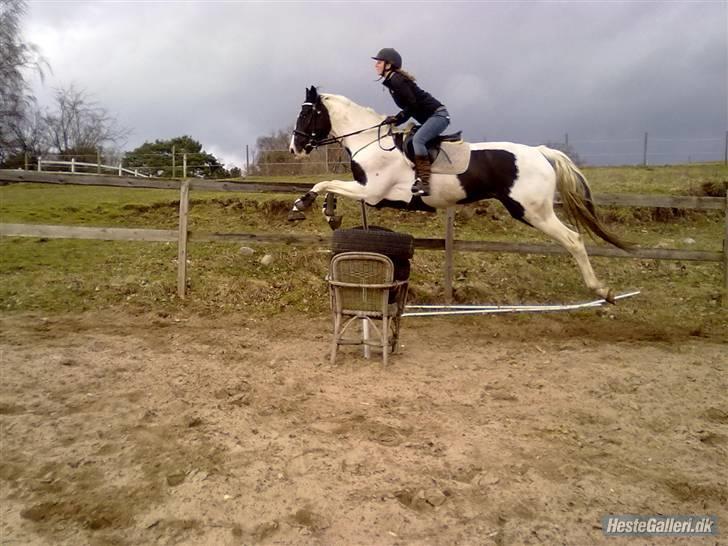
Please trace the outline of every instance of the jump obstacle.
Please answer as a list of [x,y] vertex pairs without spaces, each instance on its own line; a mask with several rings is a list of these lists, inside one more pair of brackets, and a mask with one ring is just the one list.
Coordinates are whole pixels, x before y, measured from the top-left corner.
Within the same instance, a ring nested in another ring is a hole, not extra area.
[[[608,303],[604,298],[592,301],[574,304],[519,305],[479,305],[475,304],[463,305],[407,305],[401,317],[443,316],[466,315],[474,315],[530,312],[534,313],[543,312],[568,311],[599,307]],[[638,295],[641,291],[635,291],[615,296],[615,301]]]

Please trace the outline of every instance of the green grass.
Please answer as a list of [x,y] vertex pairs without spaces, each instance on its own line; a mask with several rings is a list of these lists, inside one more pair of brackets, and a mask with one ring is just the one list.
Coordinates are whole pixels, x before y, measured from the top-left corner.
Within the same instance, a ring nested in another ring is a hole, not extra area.
[[699,164],[667,166],[627,167],[594,167],[582,169],[595,193],[620,193],[690,195],[701,195],[703,185],[708,184],[715,187],[724,189],[728,179],[728,166],[721,163],[706,163]]
[[[176,296],[177,245],[158,243],[34,239],[0,237],[0,307],[5,312],[60,312],[120,308],[167,313],[186,312],[213,314],[239,311],[263,315],[291,310],[318,314],[327,312],[328,298],[323,277],[327,267],[327,249],[299,248],[282,245],[257,245],[251,257],[240,252],[240,243],[190,244],[188,299],[180,302]],[[644,296],[614,308],[621,318],[700,332],[720,332],[727,324],[725,310],[719,306],[723,273],[720,264],[710,263],[594,258],[592,263],[598,275],[618,290],[641,289]],[[173,229],[177,226],[178,191],[19,184],[0,187],[0,222]],[[569,257],[478,253],[455,253],[455,298],[462,302],[515,303],[569,302],[593,299],[573,262]],[[320,212],[321,198],[304,223],[288,224],[286,217],[295,195],[192,192],[189,229],[193,231],[331,234]],[[725,218],[721,212],[602,208],[611,228],[623,237],[644,246],[721,250]],[[585,169],[595,192],[672,193],[689,194],[705,182],[718,183],[726,179],[726,168],[716,165],[670,167]],[[490,200],[457,209],[456,239],[550,242],[543,234],[512,220],[500,204]],[[446,215],[369,209],[369,222],[423,237],[443,238]],[[443,301],[443,252],[418,251],[413,261],[412,300],[422,302]],[[339,198],[339,211],[345,215],[345,228],[360,224],[358,203]],[[274,255],[273,265],[263,266],[259,260],[266,253]]]

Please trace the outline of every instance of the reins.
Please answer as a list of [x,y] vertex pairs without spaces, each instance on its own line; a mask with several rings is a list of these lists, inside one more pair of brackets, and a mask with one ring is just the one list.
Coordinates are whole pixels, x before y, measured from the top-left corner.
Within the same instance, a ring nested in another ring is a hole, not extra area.
[[304,131],[294,130],[294,134],[308,138],[311,140],[310,145],[315,148],[332,144],[339,143],[345,138],[352,136],[357,135],[375,128],[378,128],[378,141],[381,137],[381,128],[384,123],[380,123],[360,130],[337,136],[329,137],[322,139],[315,139],[315,135],[303,132]]
[[[353,159],[360,152],[372,144],[376,142],[378,143],[381,150],[388,152],[392,151],[396,148],[396,144],[390,148],[384,148],[381,143],[382,136],[381,135],[381,131],[382,123],[378,127],[377,138],[361,147],[352,153],[350,151],[350,159]],[[385,137],[391,135],[393,131],[392,132],[391,124]]]

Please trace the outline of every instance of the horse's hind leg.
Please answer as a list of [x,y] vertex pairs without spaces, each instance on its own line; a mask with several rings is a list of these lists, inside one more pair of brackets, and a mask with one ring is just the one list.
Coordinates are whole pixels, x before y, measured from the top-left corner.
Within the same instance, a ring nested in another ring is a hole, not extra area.
[[551,209],[548,213],[542,215],[536,214],[526,214],[525,219],[534,227],[549,235],[567,249],[577,262],[586,285],[600,296],[610,303],[615,303],[613,291],[605,285],[596,277],[587,254],[582,235],[565,226]]

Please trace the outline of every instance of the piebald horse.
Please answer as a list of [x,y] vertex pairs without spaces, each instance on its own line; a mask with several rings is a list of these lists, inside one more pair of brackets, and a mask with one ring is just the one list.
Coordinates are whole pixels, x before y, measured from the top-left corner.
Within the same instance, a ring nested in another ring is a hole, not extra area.
[[413,165],[400,150],[395,148],[394,137],[381,127],[385,116],[339,95],[320,93],[312,86],[306,94],[290,143],[290,151],[298,157],[303,157],[317,147],[340,141],[350,154],[353,180],[329,180],[315,184],[312,189],[294,203],[288,219],[300,220],[319,194],[327,192],[362,201],[371,206],[431,211],[490,198],[498,199],[514,218],[544,232],[566,248],[576,261],[587,287],[609,302],[614,303],[614,292],[597,278],[590,263],[582,236],[562,223],[554,212],[555,192],[559,192],[566,216],[576,229],[593,234],[619,248],[626,249],[627,245],[604,227],[595,210],[589,186],[584,176],[566,154],[545,146],[531,146],[507,142],[490,142],[470,143],[470,160],[466,170],[460,174],[431,174],[431,195],[425,197],[413,196],[410,189],[414,178]]

